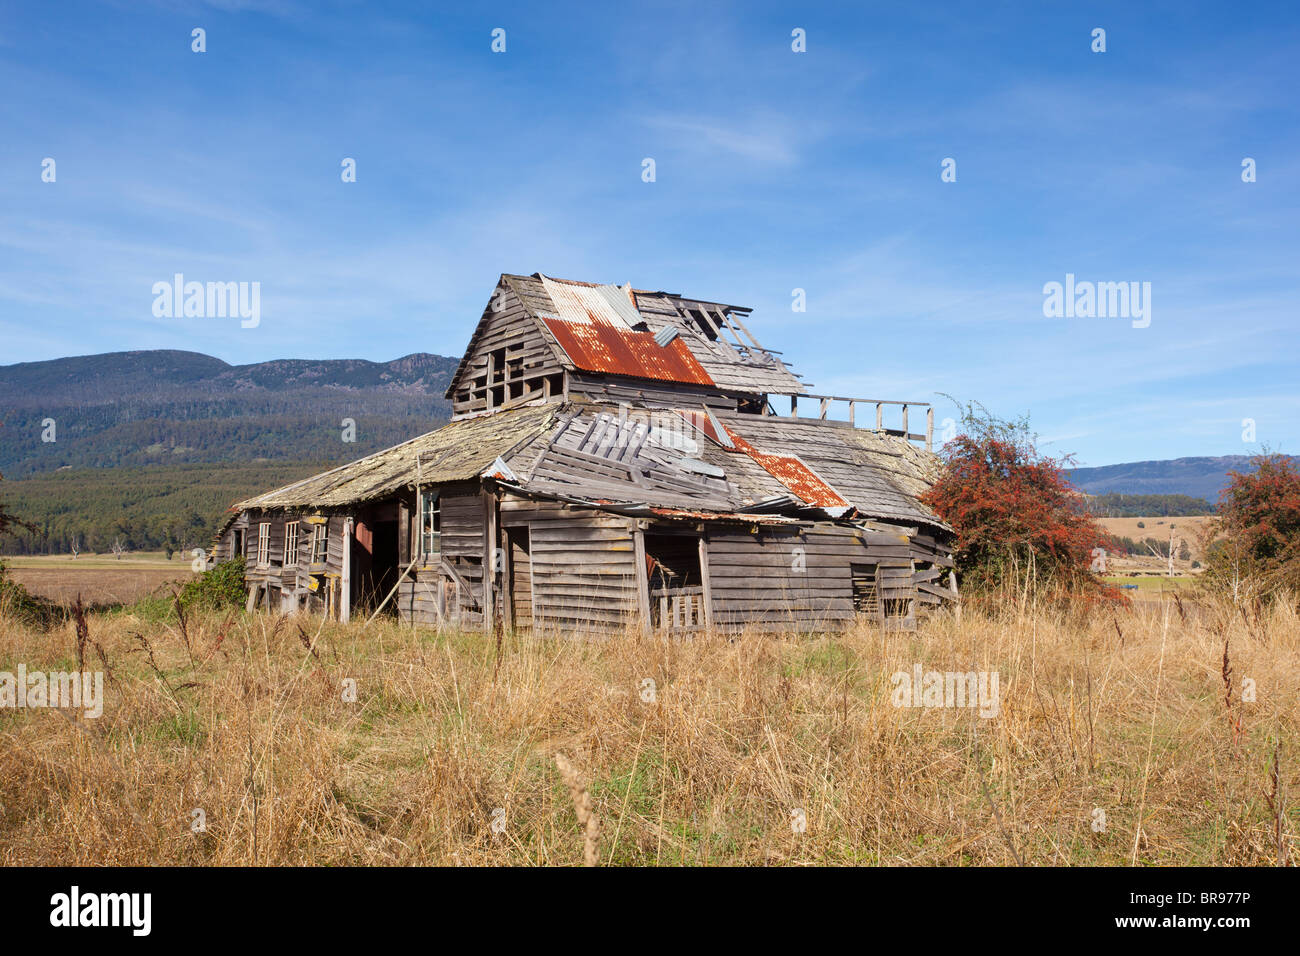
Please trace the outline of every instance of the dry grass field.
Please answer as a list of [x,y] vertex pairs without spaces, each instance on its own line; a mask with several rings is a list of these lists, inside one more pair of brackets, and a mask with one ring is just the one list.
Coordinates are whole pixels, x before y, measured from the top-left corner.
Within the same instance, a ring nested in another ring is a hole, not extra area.
[[83,553],[75,559],[68,555],[5,556],[1,559],[10,578],[25,587],[32,595],[63,604],[71,604],[80,596],[85,606],[102,606],[133,603],[157,592],[170,582],[183,582],[191,578],[190,558],[178,553],[169,561],[162,552],[126,553],[120,558],[110,554]]
[[24,586],[32,595],[49,599],[60,604],[72,604],[79,596],[85,606],[102,606],[133,603],[158,591],[170,582],[183,582],[193,576],[187,567],[165,568],[131,566],[119,567],[89,567],[29,566],[8,569],[7,574],[12,580]]
[[[1210,606],[1186,617],[1170,602],[1080,617],[1034,606],[929,619],[915,634],[866,628],[838,636],[702,636],[691,640],[505,635],[499,644],[489,635],[232,613],[162,625],[131,613],[90,616],[84,648],[88,669],[106,670],[104,714],[96,720],[65,710],[0,709],[0,865],[76,864],[799,865],[834,864],[936,865],[1270,865],[1297,858],[1300,732],[1300,619],[1285,609],[1257,614]],[[890,675],[918,666],[927,671],[996,671],[1000,712],[989,719],[968,708],[894,707]],[[0,670],[72,670],[79,651],[73,622],[45,634],[0,617]],[[1243,678],[1255,682],[1254,702],[1242,701]]]
[[[1186,541],[1193,560],[1204,561],[1200,538],[1212,516],[1177,516],[1173,517],[1101,518],[1097,521],[1110,533],[1119,537],[1128,537],[1139,542],[1146,538],[1153,538],[1163,543],[1168,543],[1172,524],[1176,551],[1182,541]],[[1182,567],[1189,562],[1176,562]],[[1139,521],[1145,527],[1138,527]]]

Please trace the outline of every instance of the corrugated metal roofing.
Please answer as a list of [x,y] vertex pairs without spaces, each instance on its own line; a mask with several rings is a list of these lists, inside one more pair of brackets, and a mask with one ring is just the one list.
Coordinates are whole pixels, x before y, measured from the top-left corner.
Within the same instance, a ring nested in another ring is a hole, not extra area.
[[753,514],[741,512],[724,512],[695,510],[676,508],[650,507],[649,511],[657,516],[675,518],[741,522],[753,524],[799,524],[798,519],[790,517],[768,514]]
[[824,508],[844,508],[851,504],[794,455],[764,453],[729,428],[724,426],[736,448],[754,460],[783,485],[808,504]]
[[917,499],[938,477],[937,458],[900,437],[826,421],[722,412],[718,413],[724,424],[743,431],[757,446],[780,453],[795,454],[832,485],[860,511],[886,520],[919,521],[945,528],[945,524]]
[[644,319],[637,310],[631,289],[610,285],[599,285],[552,279],[542,275],[542,282],[556,309],[557,316],[568,322],[587,323],[592,322],[628,330],[644,324]]
[[677,408],[675,412],[695,428],[719,446],[731,449],[734,445],[721,424],[706,407],[698,410]]
[[714,385],[713,381],[686,344],[679,338],[662,347],[649,331],[637,330],[632,326],[645,323],[633,304],[631,290],[612,286],[593,286],[543,278],[542,283],[555,308],[555,315],[540,318],[575,367],[585,371],[691,384]]
[[[552,403],[462,419],[408,442],[238,504],[233,508],[339,507],[383,498],[414,482],[418,473],[427,482],[459,481],[494,475],[540,494],[668,509],[704,519],[705,515],[744,514],[783,494],[829,511],[849,505],[866,517],[947,528],[916,496],[930,484],[933,457],[900,438],[826,422],[732,413],[715,418],[688,410]],[[657,428],[674,435],[669,418],[694,435],[697,448],[689,454],[679,446],[648,441]],[[692,461],[696,457],[724,472],[723,478],[700,473]],[[705,420],[736,446],[732,451],[713,442]],[[743,430],[754,442],[736,434]]]

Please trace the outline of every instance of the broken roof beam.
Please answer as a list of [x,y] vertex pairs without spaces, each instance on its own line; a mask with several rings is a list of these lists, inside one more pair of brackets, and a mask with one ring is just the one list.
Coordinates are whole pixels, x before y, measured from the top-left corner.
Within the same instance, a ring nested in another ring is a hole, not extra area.
[[722,316],[728,320],[729,325],[734,321],[735,325],[739,327],[755,348],[768,354],[772,354],[761,345],[743,322],[738,314],[729,315],[723,311]]
[[930,407],[930,403],[905,400],[881,400],[858,397],[852,397],[803,393],[771,392],[768,394],[786,397],[793,397],[797,394],[802,397],[814,399],[828,399],[834,402],[851,402],[865,404],[911,406],[920,407]]
[[[876,410],[875,431],[904,438],[909,441],[924,442],[927,452],[933,449],[933,407],[928,403],[898,400],[881,400],[803,393],[802,397],[810,398],[819,401],[818,413],[815,418],[805,418],[804,421],[823,421],[856,427],[856,404],[874,405]],[[773,393],[768,394],[767,413],[780,417],[771,403],[771,397],[779,395],[791,399],[789,418],[799,421],[798,398],[802,396],[797,393]],[[926,409],[927,427],[924,434],[910,432],[910,410],[913,406]],[[902,429],[887,429],[884,424],[884,405],[901,406]],[[829,411],[833,402],[845,402],[848,407],[847,422],[830,418]]]

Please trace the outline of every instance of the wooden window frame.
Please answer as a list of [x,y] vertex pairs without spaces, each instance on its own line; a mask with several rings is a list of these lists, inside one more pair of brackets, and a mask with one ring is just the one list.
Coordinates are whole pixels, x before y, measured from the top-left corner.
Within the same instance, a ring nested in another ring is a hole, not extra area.
[[298,565],[299,521],[285,522],[285,531],[282,566],[291,567]]
[[262,568],[269,567],[270,549],[270,534],[271,522],[260,522],[258,526],[257,567]]
[[[435,489],[421,489],[418,499],[419,512],[418,521],[419,553],[423,559],[437,558],[441,557],[441,502],[439,492]],[[426,529],[426,520],[428,516],[432,516],[432,527]],[[427,508],[431,499],[432,509]]]
[[311,565],[325,565],[328,561],[328,522],[314,525],[311,549]]

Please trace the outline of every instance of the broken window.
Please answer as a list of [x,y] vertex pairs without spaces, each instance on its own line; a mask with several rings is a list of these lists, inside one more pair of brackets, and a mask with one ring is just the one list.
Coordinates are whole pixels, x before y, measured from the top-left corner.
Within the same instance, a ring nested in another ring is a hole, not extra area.
[[420,539],[420,553],[427,558],[440,556],[440,504],[438,492],[434,490],[423,490],[420,496],[420,513],[419,517]]
[[270,522],[263,522],[259,524],[258,535],[257,566],[264,568],[269,566]]
[[312,555],[311,560],[312,564],[326,564],[328,557],[328,522],[316,525],[313,532],[312,549]]
[[880,612],[878,585],[877,565],[854,563],[850,565],[853,604],[856,611],[877,618]]
[[298,537],[299,521],[286,522],[283,558],[283,565],[287,567],[296,565],[298,561]]

